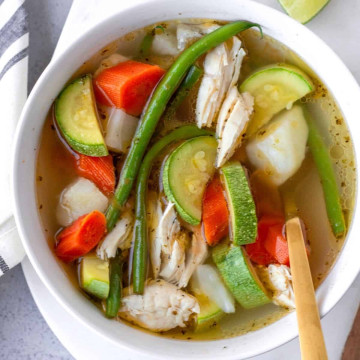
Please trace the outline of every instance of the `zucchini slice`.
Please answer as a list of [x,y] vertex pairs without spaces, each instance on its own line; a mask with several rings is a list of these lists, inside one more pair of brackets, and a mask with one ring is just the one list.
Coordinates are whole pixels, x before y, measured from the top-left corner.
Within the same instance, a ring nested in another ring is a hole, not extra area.
[[250,121],[246,133],[249,136],[253,135],[256,131],[266,124],[275,114],[286,108],[290,109],[293,103],[315,89],[310,78],[301,70],[295,66],[284,64],[277,64],[267,66],[257,71],[248,77],[240,86],[240,92],[249,92],[254,98],[254,116]]
[[206,331],[214,325],[214,323],[218,322],[225,314],[219,306],[214,302],[209,299],[205,294],[195,293],[195,297],[197,298],[200,308],[200,312],[197,317],[196,326],[195,330],[198,332]]
[[193,225],[197,225],[201,222],[202,208],[202,200],[206,185],[213,175],[215,171],[215,161],[217,149],[217,142],[215,138],[211,136],[200,136],[186,141],[173,151],[166,161],[163,173],[163,185],[165,194],[169,201],[175,203],[176,209],[179,214],[184,220]]
[[230,214],[230,238],[235,245],[243,245],[253,243],[255,242],[257,234],[257,220],[255,204],[251,192],[244,169],[239,162],[229,162],[221,168],[221,179],[225,186],[227,201]]
[[100,299],[106,299],[108,295],[109,291],[109,265],[108,261],[104,261],[100,259],[94,254],[90,254],[83,257],[80,264],[80,284],[83,289],[88,293]]
[[213,250],[212,255],[213,259],[219,270],[227,286],[241,306],[248,309],[264,305],[270,302],[270,299],[264,286],[258,276],[245,251],[242,247],[224,244],[219,244]]
[[108,155],[108,151],[102,134],[99,121],[93,92],[91,75],[85,75],[78,78],[64,88],[58,97],[55,102],[55,117],[60,130],[66,140],[73,150],[86,155],[99,157]]

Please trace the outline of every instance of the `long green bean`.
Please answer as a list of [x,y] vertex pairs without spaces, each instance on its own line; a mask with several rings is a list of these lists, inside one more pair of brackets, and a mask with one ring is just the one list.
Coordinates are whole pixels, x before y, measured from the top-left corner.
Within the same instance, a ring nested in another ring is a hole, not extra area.
[[108,296],[106,302],[106,317],[112,318],[116,316],[119,310],[121,302],[122,292],[122,273],[123,261],[122,257],[121,250],[118,250],[116,256],[109,260],[109,273],[110,287]]
[[116,189],[114,198],[106,213],[108,232],[114,227],[118,219],[121,207],[123,207],[129,196],[145,151],[154,132],[158,122],[165,109],[168,102],[178,87],[183,78],[191,66],[201,55],[242,31],[253,27],[257,27],[261,30],[260,25],[246,21],[236,21],[238,22],[229,23],[206,35],[186,49],[176,60],[159,83],[154,92],[150,100],[135,134],[132,143],[121,172],[119,181]]
[[149,55],[153,40],[153,34],[149,33],[145,35],[142,41],[140,48],[140,54],[142,57],[147,58]]
[[308,111],[304,109],[305,115],[309,129],[308,144],[319,174],[323,190],[325,201],[328,218],[335,236],[339,238],[341,236],[347,231],[340,201],[340,195],[335,176],[335,174],[330,156],[329,151],[322,138],[315,124]]
[[147,253],[147,230],[146,197],[147,181],[154,160],[166,146],[175,141],[185,140],[194,137],[205,135],[213,134],[212,132],[200,129],[193,125],[187,125],[177,129],[165,136],[152,146],[144,158],[140,167],[136,185],[136,190],[135,213],[136,218],[134,230],[135,236],[133,259],[133,289],[135,293],[143,294],[146,273]]
[[192,65],[186,76],[180,85],[174,97],[170,102],[164,114],[165,121],[168,119],[172,118],[178,108],[188,95],[191,89],[201,77],[203,73],[203,69],[195,65]]

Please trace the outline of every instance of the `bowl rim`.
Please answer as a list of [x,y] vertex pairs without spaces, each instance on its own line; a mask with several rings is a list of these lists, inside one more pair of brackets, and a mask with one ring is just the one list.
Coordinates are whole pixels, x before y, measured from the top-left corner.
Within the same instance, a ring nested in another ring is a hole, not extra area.
[[[99,32],[105,32],[121,18],[130,17],[139,12],[146,18],[146,12],[153,6],[165,8],[174,15],[165,19],[188,18],[187,14],[193,12],[187,10],[177,14],[169,8],[173,6],[176,10],[176,0],[152,0],[144,2],[136,3],[125,9],[115,12],[112,16],[92,27],[81,36],[54,60],[47,67],[35,85],[27,101],[18,124],[15,137],[15,143],[12,164],[12,191],[14,199],[14,215],[23,244],[31,262],[42,281],[61,305],[77,319],[98,333],[120,346],[126,347],[142,354],[149,354],[149,349],[139,347],[104,333],[97,325],[102,323],[97,319],[92,319],[91,323],[71,302],[52,281],[51,275],[47,270],[47,265],[42,262],[31,243],[31,224],[25,222],[28,208],[23,208],[23,200],[24,172],[22,168],[22,158],[26,157],[22,145],[25,141],[34,105],[46,86],[46,82],[51,80],[52,75],[76,50],[80,43],[92,38]],[[319,38],[309,30],[286,15],[265,5],[249,0],[243,0],[237,3],[239,10],[251,9],[253,13],[270,15],[275,23],[277,19],[291,32],[292,40],[296,41],[296,37],[310,39],[322,53],[321,58],[326,58],[338,69],[334,82],[340,77],[355,94],[347,102],[345,96],[337,95],[332,91],[343,114],[355,111],[355,116],[345,116],[346,122],[360,113],[352,103],[355,98],[360,99],[360,90],[358,85],[347,68],[333,51]],[[355,219],[358,213],[357,209],[358,187],[357,182],[353,218],[346,241],[331,271],[324,281],[317,290],[317,298],[320,303],[320,313],[323,317],[340,299],[355,279],[360,269],[360,264],[356,266],[346,267],[346,261],[340,261],[349,242],[350,235],[356,231]],[[249,357],[268,351],[294,338],[297,334],[295,315],[294,312],[275,323],[255,332],[261,336],[264,329],[268,329],[279,322],[291,328],[271,346],[263,347],[259,344],[260,352],[244,352],[241,356]],[[219,8],[216,18],[221,19],[225,16],[230,17],[226,9],[234,6],[237,0],[222,0],[222,6],[225,10],[221,12],[216,0],[200,0],[195,6],[192,0],[183,0],[181,4],[189,9],[191,4],[198,11],[200,3],[206,3],[213,13]],[[277,39],[282,38],[279,26],[272,27],[265,27],[263,32]],[[347,268],[351,275],[344,280],[333,274],[336,267],[340,272]],[[192,358],[196,358],[204,356],[195,345],[187,355]],[[239,359],[239,353],[233,352],[231,353],[222,353],[222,359]],[[334,293],[335,285],[329,285],[329,276],[333,277],[332,282],[341,281],[341,285],[335,288],[339,291]],[[230,339],[211,341],[205,343],[216,343],[227,344],[238,337]],[[106,44],[99,43],[92,46],[94,53]],[[169,353],[153,352],[159,358],[166,358]],[[360,145],[353,141],[356,161],[356,155],[360,150]],[[355,134],[354,128],[356,124],[352,123],[349,127],[351,136]],[[34,165],[36,156],[32,153],[27,155]],[[314,68],[317,63],[310,65],[306,58],[305,62],[311,66],[318,75],[320,70]],[[163,338],[161,342],[167,342],[172,345],[175,341]],[[218,354],[207,354],[209,358],[218,358]],[[298,53],[294,48],[281,39],[280,41]],[[157,15],[158,21],[164,19],[161,14]],[[327,291],[333,292],[330,301]],[[36,206],[32,198],[27,200],[32,204]],[[328,86],[327,80],[328,76],[323,82]],[[181,355],[172,353],[174,357]],[[187,342],[188,345],[196,342]],[[250,21],[255,21],[251,17]],[[151,339],[155,339],[151,334]]]

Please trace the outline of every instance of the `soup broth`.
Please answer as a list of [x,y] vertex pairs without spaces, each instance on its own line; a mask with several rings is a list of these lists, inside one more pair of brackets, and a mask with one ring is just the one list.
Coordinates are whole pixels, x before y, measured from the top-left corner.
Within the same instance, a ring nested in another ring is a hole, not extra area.
[[[341,198],[341,204],[347,228],[351,222],[355,187],[355,176],[353,150],[349,133],[344,119],[331,94],[312,70],[303,62],[299,56],[275,40],[267,36],[260,38],[258,31],[250,29],[238,34],[246,53],[241,66],[239,82],[240,84],[253,73],[265,66],[277,63],[284,63],[296,66],[308,74],[314,85],[314,90],[300,99],[300,103],[305,104],[320,131],[331,157]],[[321,182],[311,153],[307,147],[304,159],[295,174],[279,186],[271,187],[280,197],[286,217],[299,216],[305,224],[307,239],[310,246],[309,260],[315,289],[321,283],[333,265],[346,237],[335,237],[328,219]],[[57,221],[56,211],[64,190],[79,177],[75,164],[74,152],[65,140],[55,120],[54,109],[50,109],[48,116],[45,122],[38,152],[37,169],[37,193],[39,212],[44,228],[44,232],[50,248],[55,248],[57,235],[64,226]],[[186,340],[209,340],[238,336],[270,324],[287,314],[289,310],[271,303],[266,305],[247,310],[237,304],[235,313],[227,314],[216,320],[204,331],[194,331],[193,325],[161,332],[161,336]],[[120,54],[134,60],[158,65],[167,71],[176,59],[176,55],[148,53],[145,57],[141,52],[144,35],[149,34],[158,34],[175,31],[180,21],[169,21],[150,26],[128,34],[102,49],[77,70],[73,78],[89,73],[94,74],[104,60],[113,54]],[[196,123],[196,110],[197,96],[201,82],[199,80],[191,89],[184,101],[170,118],[163,116],[159,122],[152,139],[151,144],[179,126]],[[164,165],[170,154],[179,144],[175,143],[169,147],[157,158],[151,172],[148,185],[149,189],[159,192],[164,206],[168,201],[164,192],[162,180]],[[67,264],[61,263],[69,278],[100,310],[103,306],[100,300],[86,294],[79,285],[78,266],[79,259]],[[245,140],[236,150],[231,159],[240,161],[248,170],[250,179],[254,178],[255,168],[247,155],[245,149],[249,140]],[[112,152],[117,180],[126,155]],[[107,129],[108,115],[108,108],[98,103],[98,111],[103,129]],[[131,284],[131,271],[126,270],[131,262],[127,257],[124,269],[124,287]],[[222,23],[210,20],[189,20],[180,22],[196,24],[207,22],[209,26]],[[199,66],[204,66],[205,55],[198,60]],[[150,261],[148,261],[148,277],[152,276]],[[205,263],[215,265],[210,255]],[[187,226],[180,218],[181,226]],[[124,253],[131,257],[132,251]],[[261,177],[252,181],[263,181]],[[136,195],[132,192],[130,200]],[[185,290],[192,291],[188,285]]]

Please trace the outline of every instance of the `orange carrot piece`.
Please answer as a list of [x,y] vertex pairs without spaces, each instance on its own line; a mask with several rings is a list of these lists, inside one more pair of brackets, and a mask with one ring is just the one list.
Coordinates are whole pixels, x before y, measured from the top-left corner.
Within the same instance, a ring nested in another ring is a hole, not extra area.
[[270,227],[265,241],[264,246],[267,251],[278,263],[290,266],[289,265],[289,257],[288,244],[286,238],[283,233],[284,223],[280,223]]
[[115,186],[115,169],[113,164],[113,160],[111,155],[106,156],[102,157],[92,157],[82,154],[78,154],[76,163],[77,169],[79,175],[90,180],[96,184],[96,185],[104,194],[109,195],[114,192]]
[[58,242],[55,251],[56,255],[64,262],[71,262],[84,255],[93,249],[97,245],[104,235],[106,231],[106,219],[104,214],[98,211],[94,211],[85,215],[84,215],[79,218],[68,227],[64,229],[58,234],[57,239]]
[[145,107],[146,103],[154,88],[166,71],[157,66],[130,60],[104,70],[94,79],[94,89],[96,100],[100,103],[109,106],[113,106],[122,109],[129,114],[135,116],[139,116]]
[[215,177],[208,185],[205,191],[203,198],[202,220],[204,232],[207,243],[211,246],[215,245],[229,233],[229,214],[223,188],[219,178]]
[[252,261],[260,265],[266,265],[277,262],[271,254],[267,250],[265,247],[265,242],[267,238],[270,228],[279,224],[284,224],[284,219],[282,216],[272,215],[266,215],[262,217],[258,223],[258,230],[257,237],[255,243],[249,244],[245,246],[247,253]]

